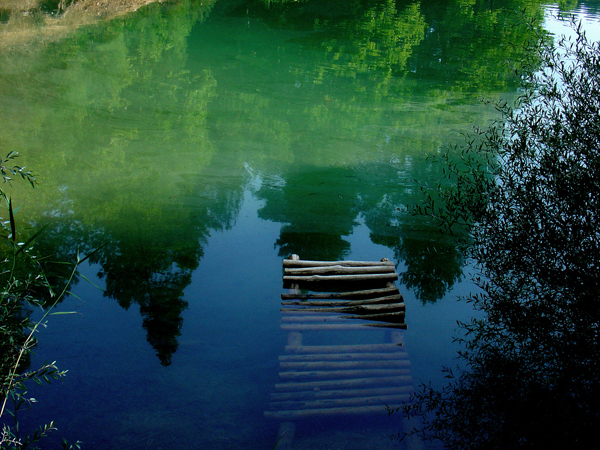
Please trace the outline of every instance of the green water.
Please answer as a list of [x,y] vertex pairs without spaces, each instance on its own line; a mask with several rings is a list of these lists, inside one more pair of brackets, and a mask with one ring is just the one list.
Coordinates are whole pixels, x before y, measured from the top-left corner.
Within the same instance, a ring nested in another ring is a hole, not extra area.
[[[39,403],[27,416],[33,423],[55,419],[62,435],[83,440],[85,448],[272,448],[279,424],[265,420],[263,413],[278,375],[277,360],[287,339],[280,329],[281,258],[297,252],[303,259],[379,259],[385,256],[396,263],[407,306],[407,341],[415,380],[438,380],[439,367],[451,361],[454,350],[450,342],[456,319],[469,317],[468,306],[455,302],[456,295],[473,289],[462,273],[470,271],[452,239],[440,237],[434,225],[409,213],[410,205],[420,202],[419,183],[433,183],[442,177],[442,167],[428,159],[462,138],[461,134],[496,118],[495,109],[481,100],[514,99],[518,89],[513,67],[527,56],[522,47],[543,24],[550,8],[537,1],[302,1],[184,0],[147,5],[134,13],[78,28],[55,39],[36,40],[1,50],[0,59],[0,152],[20,151],[22,163],[35,172],[40,184],[34,191],[15,181],[9,192],[20,206],[20,226],[32,233],[49,223],[38,250],[68,260],[102,246],[85,271],[104,291],[81,281],[73,288],[84,301],[71,298],[60,307],[77,310],[81,315],[56,318],[40,340],[39,358],[55,360],[70,373],[65,383],[35,392]],[[338,431],[335,419],[309,425],[297,433],[295,448],[386,448],[399,424],[360,416]],[[522,9],[534,27],[523,26]]]

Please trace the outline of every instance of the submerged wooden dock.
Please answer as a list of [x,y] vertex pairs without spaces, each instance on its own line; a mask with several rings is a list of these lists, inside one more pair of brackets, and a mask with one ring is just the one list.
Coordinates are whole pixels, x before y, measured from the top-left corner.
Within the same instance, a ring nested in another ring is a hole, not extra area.
[[393,282],[398,279],[394,264],[386,259],[376,262],[346,261],[329,262],[323,261],[301,261],[297,255],[293,255],[288,259],[283,261],[284,274],[283,278],[284,286],[290,287],[290,292],[282,295],[282,329],[292,331],[325,330],[340,330],[361,329],[365,327],[375,327],[405,329],[405,305],[401,294]]
[[[279,356],[279,380],[270,398],[269,410],[265,411],[264,416],[282,421],[276,449],[291,449],[295,430],[295,421],[313,417],[374,414],[386,414],[386,405],[396,405],[408,400],[413,390],[409,359],[403,345],[403,332],[407,327],[405,320],[405,305],[402,296],[394,283],[398,278],[394,264],[386,259],[374,262],[352,261],[302,261],[296,254],[283,261],[283,283],[287,291],[281,295],[281,328],[289,333],[284,355]],[[328,345],[304,345],[304,336],[308,333],[318,333]],[[353,337],[354,343],[346,342]],[[342,343],[335,343],[337,337]]]

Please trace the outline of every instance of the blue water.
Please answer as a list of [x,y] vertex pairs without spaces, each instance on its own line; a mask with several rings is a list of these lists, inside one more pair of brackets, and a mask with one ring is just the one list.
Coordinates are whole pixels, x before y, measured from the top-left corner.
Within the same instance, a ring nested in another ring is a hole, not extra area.
[[[443,384],[442,366],[455,364],[457,323],[473,316],[469,304],[458,300],[476,289],[468,276],[474,269],[454,253],[453,240],[442,239],[434,225],[407,212],[405,206],[419,201],[418,182],[436,182],[442,172],[425,157],[439,155],[445,143],[459,142],[461,133],[496,117],[494,109],[481,103],[480,98],[514,98],[518,88],[507,73],[497,73],[505,58],[486,38],[486,7],[471,17],[454,4],[381,2],[380,8],[345,11],[335,2],[309,2],[278,16],[275,2],[268,11],[261,2],[217,2],[199,15],[194,2],[150,6],[126,17],[86,27],[31,54],[3,53],[2,96],[3,146],[23,151],[28,166],[39,172],[40,186],[33,192],[14,189],[31,229],[50,221],[46,250],[68,259],[78,247],[84,254],[108,242],[94,260],[79,267],[90,283],[81,278],[57,309],[77,314],[51,316],[40,334],[32,366],[51,360],[69,372],[63,381],[31,389],[34,406],[23,414],[25,427],[53,421],[58,429],[46,442],[81,440],[87,449],[273,449],[281,421],[264,418],[279,377],[279,356],[285,354],[288,333],[281,330],[282,259],[295,251],[303,259],[392,260],[401,278],[397,284],[405,300],[407,330],[402,333],[413,383]],[[399,415],[320,417],[297,421],[293,449],[333,449],[398,448],[390,436],[402,430]],[[304,333],[304,344],[384,342],[390,336],[383,331],[334,334]],[[377,20],[379,10],[393,17],[391,43],[368,27],[391,23]],[[548,14],[556,9],[525,1],[539,10],[538,20],[551,30],[561,27]],[[598,12],[587,11],[589,29],[597,30]],[[498,40],[516,38],[507,25]]]

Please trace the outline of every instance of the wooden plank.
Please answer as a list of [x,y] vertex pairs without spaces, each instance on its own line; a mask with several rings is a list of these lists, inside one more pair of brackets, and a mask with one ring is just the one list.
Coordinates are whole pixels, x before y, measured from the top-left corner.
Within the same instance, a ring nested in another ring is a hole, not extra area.
[[346,379],[372,377],[388,377],[409,375],[409,370],[406,368],[398,368],[394,369],[367,369],[345,370],[299,371],[280,372],[278,377],[282,380],[294,380],[317,379],[337,379],[341,378]]
[[383,414],[387,415],[388,413],[385,405],[380,405],[378,406],[367,406],[345,407],[314,409],[283,411],[265,411],[264,416],[269,419],[288,420],[296,420],[309,417],[318,416],[349,415]]
[[395,272],[395,267],[388,265],[382,265],[363,267],[349,267],[338,265],[331,265],[333,266],[317,267],[295,268],[285,268],[284,273],[287,275],[333,275],[356,274],[366,274],[389,273]]
[[411,384],[406,386],[393,386],[357,389],[323,390],[319,389],[315,389],[303,391],[281,392],[270,393],[270,397],[271,401],[306,400],[316,399],[354,397],[362,397],[384,395],[409,394],[413,393],[414,389]]
[[372,361],[389,360],[408,359],[408,354],[404,351],[394,351],[396,352],[374,353],[360,353],[312,354],[297,354],[279,355],[279,361],[286,362],[308,362],[331,361]]
[[379,266],[383,265],[395,267],[394,263],[388,260],[376,261],[326,261],[304,260],[299,260],[283,259],[283,268],[290,268],[295,267],[299,268],[304,267],[324,267],[331,266],[360,267]]
[[318,322],[345,322],[347,318],[353,316],[334,315],[330,315],[312,314],[309,310],[305,314],[293,315],[284,315],[281,319],[282,322],[287,323]]
[[293,299],[307,300],[312,299],[349,299],[367,297],[372,297],[378,295],[399,294],[399,289],[393,285],[388,287],[375,289],[358,290],[334,293],[314,293],[310,294],[304,293],[293,293],[281,294],[282,300]]
[[381,360],[367,361],[363,360],[355,361],[308,361],[304,362],[294,361],[280,361],[280,369],[285,370],[305,370],[309,371],[316,370],[332,370],[355,369],[395,369],[402,368],[404,369],[410,367],[410,362],[407,358],[400,360]]
[[387,351],[396,353],[397,352],[405,352],[405,350],[401,344],[391,343],[385,343],[381,344],[367,344],[345,345],[334,345],[312,346],[301,346],[303,345],[286,346],[284,350],[288,353],[305,354],[315,354],[330,353],[335,354],[346,353],[369,352],[382,352]]
[[373,322],[371,323],[359,323],[325,324],[281,324],[280,329],[288,331],[332,331],[355,330],[363,330],[367,328],[391,328],[406,329],[407,325],[404,323],[395,323]]
[[374,322],[376,323],[371,323],[366,325],[370,327],[381,328],[390,328],[406,330],[407,328],[407,324],[405,323],[398,323],[378,322]]
[[[282,320],[287,317],[308,317],[313,316],[317,317],[324,316],[340,316],[347,317],[354,312],[352,311],[326,310],[326,308],[282,308],[281,311]],[[391,307],[382,311],[358,311],[359,314],[366,314],[371,313],[380,314],[399,312],[405,312],[405,304],[400,304],[390,305]]]
[[341,307],[330,307],[307,309],[309,308],[282,308],[280,309],[282,313],[299,312],[305,312],[310,311],[314,313],[345,313],[356,314],[365,313],[363,314],[401,311],[405,309],[405,303],[396,303],[394,304],[386,304],[364,305]]
[[351,299],[334,301],[301,301],[297,300],[291,301],[282,301],[282,306],[328,306],[332,307],[337,306],[355,306],[372,304],[403,303],[403,297],[400,295],[393,295],[391,296],[387,296],[368,299],[354,300]]
[[303,276],[283,276],[283,281],[286,283],[303,283],[326,282],[357,282],[398,280],[398,275],[395,273],[391,273],[387,274],[341,275],[323,276],[319,275]]
[[404,376],[382,377],[358,378],[335,380],[305,381],[295,382],[297,381],[291,381],[275,384],[275,390],[281,392],[304,391],[308,390],[323,389],[362,388],[376,386],[401,386],[412,385],[412,379],[410,375],[402,375]]
[[370,314],[347,316],[341,316],[347,319],[353,319],[377,321],[399,323],[405,321],[405,315],[404,310],[400,312],[389,312],[377,314]]
[[356,320],[358,319],[368,321],[381,321],[393,323],[397,323],[404,322],[405,314],[403,311],[395,312],[389,312],[378,314],[354,315],[329,315],[315,314],[308,309],[305,314],[284,315],[281,319],[282,323],[343,323],[349,320]]
[[319,409],[343,407],[351,407],[360,406],[379,405],[383,406],[387,405],[398,404],[410,400],[410,394],[398,394],[396,395],[387,395],[368,397],[351,397],[336,399],[303,400],[293,401],[283,401],[271,402],[269,406],[273,410],[287,411],[296,410]]

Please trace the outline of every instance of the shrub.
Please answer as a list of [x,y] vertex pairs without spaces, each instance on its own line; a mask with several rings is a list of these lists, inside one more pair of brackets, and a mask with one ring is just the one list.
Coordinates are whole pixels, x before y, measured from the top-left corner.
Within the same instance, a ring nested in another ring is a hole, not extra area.
[[513,107],[498,105],[503,119],[487,129],[475,132],[459,150],[463,163],[453,164],[445,157],[454,187],[427,191],[427,200],[420,212],[434,215],[450,230],[468,230],[468,252],[479,268],[478,284],[482,292],[467,299],[484,316],[461,325],[464,331],[457,369],[445,369],[450,383],[440,390],[426,385],[415,395],[414,403],[402,407],[405,414],[423,419],[423,427],[417,431],[423,438],[442,441],[447,448],[544,448],[573,448],[591,440],[600,421],[600,303],[597,298],[600,286],[600,56],[600,45],[588,41],[580,27],[574,24],[575,37],[542,44],[536,50],[542,63],[540,70],[529,70],[523,75],[524,93]]
[[[24,242],[19,242],[13,206],[10,198],[0,188],[0,197],[5,203],[9,219],[1,222],[4,233],[3,240],[0,244],[0,350],[2,357],[0,364],[0,418],[10,415],[13,420],[14,426],[4,423],[0,435],[0,449],[35,449],[37,442],[55,428],[52,422],[42,426],[30,434],[23,434],[19,426],[18,413],[21,408],[31,405],[35,400],[28,396],[27,384],[32,381],[39,384],[63,377],[66,372],[58,369],[54,362],[46,364],[34,369],[29,369],[31,352],[36,342],[35,334],[51,314],[53,309],[66,293],[66,288],[75,274],[76,264],[72,270],[63,290],[58,293],[54,292],[44,273],[43,258],[38,258],[32,254],[31,248],[43,228]],[[19,155],[13,152],[0,162],[0,175],[5,183],[10,182],[13,176],[20,176],[35,186],[35,177],[21,167],[8,165]],[[31,308],[42,309],[41,319],[35,321],[31,319]],[[63,448],[79,448],[79,443],[72,445],[63,440]]]

